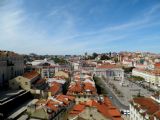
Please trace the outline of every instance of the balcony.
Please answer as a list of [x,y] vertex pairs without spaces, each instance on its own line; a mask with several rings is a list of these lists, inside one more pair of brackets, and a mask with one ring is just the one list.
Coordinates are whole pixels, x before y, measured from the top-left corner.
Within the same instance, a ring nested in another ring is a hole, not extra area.
[[7,66],[14,66],[14,63],[11,61],[7,60]]

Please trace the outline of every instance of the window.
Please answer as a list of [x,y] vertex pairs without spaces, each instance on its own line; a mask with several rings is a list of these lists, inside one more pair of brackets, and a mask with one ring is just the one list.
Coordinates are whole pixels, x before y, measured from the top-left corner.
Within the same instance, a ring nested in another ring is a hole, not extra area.
[[28,82],[25,82],[25,85],[28,85]]

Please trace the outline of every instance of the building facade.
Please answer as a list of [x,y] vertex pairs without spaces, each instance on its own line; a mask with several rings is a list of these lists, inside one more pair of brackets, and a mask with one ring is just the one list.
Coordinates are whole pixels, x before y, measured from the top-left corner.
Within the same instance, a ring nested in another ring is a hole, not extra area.
[[130,105],[130,120],[159,120],[160,118],[160,114],[159,116],[160,111],[158,101],[157,103],[154,99],[150,98],[143,97],[139,97],[137,98],[133,98],[133,100],[131,100]]
[[97,66],[95,70],[95,74],[98,76],[103,76],[107,78],[112,79],[123,80],[124,78],[124,70],[121,68],[115,65],[109,64],[102,64],[104,65]]
[[132,71],[132,75],[135,76],[139,76],[144,78],[146,82],[150,83],[150,84],[155,86],[157,89],[160,85],[160,76],[159,71],[151,70],[136,69],[133,69]]
[[8,85],[8,80],[12,79],[17,76],[22,75],[24,72],[24,60],[22,55],[19,55],[13,52],[7,51],[0,51],[0,69],[1,67],[0,72],[0,87],[2,87]]

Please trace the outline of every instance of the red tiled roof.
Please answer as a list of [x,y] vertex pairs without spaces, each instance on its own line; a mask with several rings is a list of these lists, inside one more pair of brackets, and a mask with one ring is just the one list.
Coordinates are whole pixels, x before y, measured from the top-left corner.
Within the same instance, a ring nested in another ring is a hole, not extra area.
[[157,68],[160,68],[160,63],[156,63],[153,65]]
[[97,105],[97,101],[93,100],[90,100],[86,102],[86,106],[93,107],[91,106],[96,106]]
[[[105,96],[104,101],[98,102],[95,100],[90,100],[85,103],[85,104],[86,105],[82,104],[75,105],[73,109],[70,113],[71,114],[78,114],[84,110],[85,106],[92,107],[96,107],[99,112],[107,118],[109,118],[113,120],[122,120],[121,115],[118,109],[109,103],[111,102],[111,101],[109,102],[109,98],[108,100]],[[108,105],[106,104],[108,103],[110,104]],[[109,106],[111,107],[108,107]]]
[[80,113],[79,111],[72,111],[68,114],[75,114],[76,115]]
[[36,84],[38,84],[46,82],[46,80],[44,79],[38,79],[40,80],[36,81]]
[[49,104],[45,105],[55,112],[59,109],[53,105],[55,104],[47,103]]
[[85,104],[78,104],[74,106],[72,110],[71,112],[70,110],[70,114],[78,114],[82,112],[85,108]]
[[96,88],[91,84],[93,83],[85,82],[84,85],[84,90],[96,91]]
[[113,107],[112,103],[110,99],[108,97],[104,97],[104,104],[109,107],[111,107],[112,106]]
[[109,109],[108,112],[110,115],[110,116],[114,117],[118,117],[121,116],[120,112],[116,109]]
[[116,117],[117,119],[122,120],[121,117],[121,115],[118,109],[112,105],[111,101],[108,99],[110,98],[104,97],[104,101],[100,102],[101,103],[94,101],[96,100],[91,100],[87,102],[86,103],[87,106],[95,106],[98,110],[100,112],[106,117],[108,118],[112,118],[112,119]]
[[75,100],[75,97],[66,95],[59,95],[56,97],[65,98],[66,98],[70,100],[70,101]]
[[114,64],[103,64],[99,66],[97,66],[97,69],[107,69],[120,68],[120,67]]
[[86,91],[90,92],[90,94],[97,94],[95,86],[93,86],[93,84],[89,82],[77,81],[74,82],[76,83],[71,83],[71,84],[68,90],[67,95],[78,94],[86,94]]
[[86,106],[82,104],[78,104],[76,105],[75,105],[73,109],[75,110],[73,111],[83,111],[85,107]]
[[27,72],[23,74],[23,77],[30,79],[32,79],[38,76],[40,76],[38,75],[40,74],[35,71],[30,71],[32,72]]
[[66,105],[70,103],[69,102],[74,100],[75,98],[75,97],[63,95],[59,95],[55,98],[58,100],[62,102]]
[[145,109],[147,114],[151,115],[158,111],[159,110],[159,106],[158,103],[157,103],[153,100],[151,98],[139,97],[138,98],[134,98],[133,101],[135,103],[139,104],[140,105],[139,108],[144,109]]
[[58,82],[53,82],[51,88],[50,86],[49,90],[52,94],[53,95],[57,94],[57,93],[60,89],[61,88],[61,84],[57,83]]
[[61,97],[57,97],[56,99],[62,102],[66,105],[70,104],[69,103],[69,101]]
[[82,90],[81,83],[80,82],[76,82],[76,84],[75,85],[71,85],[71,86],[68,91],[71,92],[76,92],[80,93]]
[[48,99],[47,104],[51,104],[58,105],[59,103],[59,102],[51,100],[49,100]]

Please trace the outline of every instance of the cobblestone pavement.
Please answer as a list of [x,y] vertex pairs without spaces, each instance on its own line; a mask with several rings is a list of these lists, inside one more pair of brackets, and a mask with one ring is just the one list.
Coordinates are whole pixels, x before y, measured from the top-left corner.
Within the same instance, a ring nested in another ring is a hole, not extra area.
[[112,91],[116,94],[111,85],[111,84],[115,84],[114,85],[118,91],[120,91],[124,97],[118,97],[118,95],[116,95],[119,99],[121,102],[122,103],[127,106],[129,106],[129,99],[130,101],[133,97],[134,96],[138,95],[140,92],[140,95],[144,96],[148,96],[148,97],[152,95],[152,92],[150,92],[147,90],[141,87],[140,87],[134,83],[130,82],[129,80],[125,79],[124,82],[125,85],[123,86],[121,85],[121,81],[111,80],[105,80],[107,85],[108,86],[109,86]]

